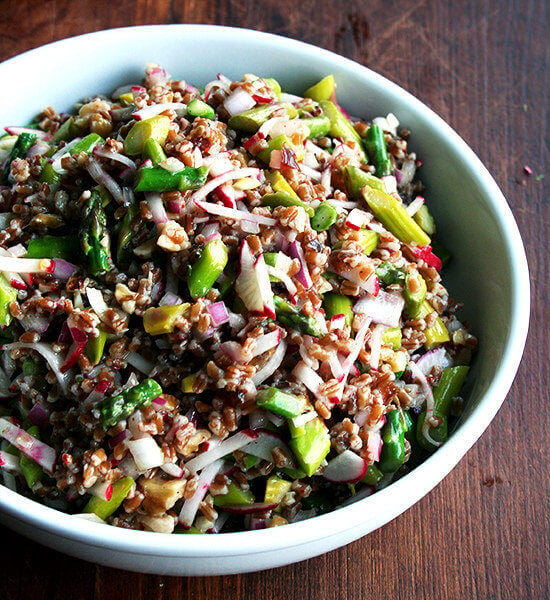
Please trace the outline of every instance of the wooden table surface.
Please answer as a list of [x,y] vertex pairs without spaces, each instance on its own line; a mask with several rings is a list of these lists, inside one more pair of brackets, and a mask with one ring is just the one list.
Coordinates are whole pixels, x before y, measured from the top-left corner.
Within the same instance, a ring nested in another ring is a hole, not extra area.
[[[436,111],[467,141],[488,167],[510,203],[527,247],[533,294],[530,332],[522,364],[507,400],[488,430],[452,473],[429,495],[392,523],[347,547],[293,566],[249,575],[208,578],[182,578],[139,575],[96,566],[53,552],[3,529],[0,548],[0,594],[7,599],[165,600],[178,598],[267,600],[460,599],[549,599],[550,538],[548,429],[550,420],[548,328],[548,204],[548,156],[549,4],[543,0],[354,0],[327,1],[299,0],[138,0],[102,1],[0,0],[0,60],[57,39],[100,29],[148,23],[208,23],[247,27],[281,34],[328,48],[373,68],[409,90]],[[530,165],[533,175],[524,174],[523,165]]]

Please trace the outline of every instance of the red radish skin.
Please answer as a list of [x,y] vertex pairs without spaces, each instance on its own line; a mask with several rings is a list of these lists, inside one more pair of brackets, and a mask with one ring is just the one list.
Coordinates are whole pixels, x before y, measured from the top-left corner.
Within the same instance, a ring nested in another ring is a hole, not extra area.
[[364,477],[367,471],[368,465],[367,461],[360,457],[351,450],[346,450],[341,454],[331,460],[325,468],[322,475],[329,481],[336,483],[356,483]]

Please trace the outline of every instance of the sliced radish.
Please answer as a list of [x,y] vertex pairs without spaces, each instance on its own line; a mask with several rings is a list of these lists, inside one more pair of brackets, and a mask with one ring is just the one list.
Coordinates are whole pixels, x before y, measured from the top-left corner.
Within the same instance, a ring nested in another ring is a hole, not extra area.
[[282,334],[280,329],[276,329],[255,339],[255,346],[252,355],[253,358],[262,354],[278,346],[282,338]]
[[304,287],[305,289],[309,289],[313,285],[309,271],[307,263],[301,244],[295,240],[290,244],[289,251],[292,257],[298,259],[300,263],[300,270],[295,276],[296,280],[300,282]]
[[346,450],[330,461],[323,471],[323,476],[328,480],[334,483],[356,483],[364,477],[367,471],[368,465],[367,461],[360,457],[351,450]]
[[429,351],[416,360],[416,364],[425,376],[428,376],[434,367],[438,367],[442,369],[453,366],[453,361],[445,349],[440,347]]
[[365,211],[355,208],[348,214],[346,219],[345,224],[352,229],[359,230],[366,227],[367,224],[370,220],[370,216]]
[[273,319],[276,318],[273,295],[266,264],[262,253],[260,254],[256,260],[254,268],[259,287],[260,294],[263,304],[263,314]]
[[262,314],[264,309],[264,304],[260,289],[260,283],[258,279],[258,274],[255,268],[255,258],[246,239],[241,245],[240,260],[240,271],[235,286],[237,293],[249,311],[253,313]]

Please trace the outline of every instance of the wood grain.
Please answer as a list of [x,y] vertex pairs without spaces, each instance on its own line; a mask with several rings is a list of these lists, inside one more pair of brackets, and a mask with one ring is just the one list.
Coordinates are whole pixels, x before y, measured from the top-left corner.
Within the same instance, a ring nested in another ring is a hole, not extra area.
[[[384,0],[362,1],[223,0],[13,1],[0,2],[0,59],[5,59],[33,47],[68,36],[106,28],[147,23],[213,23],[254,28],[286,35],[325,47],[372,67],[409,90],[438,112],[462,135],[492,172],[511,205],[527,247],[533,295],[532,323],[523,364],[506,402],[487,432],[446,480],[418,504],[384,528],[344,548],[303,563],[263,573],[217,578],[180,578],[145,576],[94,566],[45,549],[2,529],[0,590],[6,599],[143,599],[217,598],[310,600],[411,599],[542,599],[550,597],[548,572],[550,554],[548,425],[550,420],[547,326],[548,320],[548,188],[548,156],[549,4],[539,0]],[[523,173],[524,164],[547,177],[539,181]]]

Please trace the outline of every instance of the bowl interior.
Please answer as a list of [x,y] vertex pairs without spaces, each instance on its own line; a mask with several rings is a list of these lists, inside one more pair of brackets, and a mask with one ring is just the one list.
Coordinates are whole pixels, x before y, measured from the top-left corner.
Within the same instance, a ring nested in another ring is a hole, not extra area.
[[[101,33],[94,43],[90,35],[72,40],[69,46],[51,45],[0,66],[3,81],[16,81],[18,85],[4,86],[0,100],[0,126],[24,124],[48,104],[59,110],[69,110],[75,101],[99,92],[108,93],[120,85],[142,79],[145,61],[153,61],[161,64],[174,76],[202,86],[221,72],[231,78],[239,78],[246,72],[277,78],[285,90],[299,94],[317,80],[332,72],[338,81],[338,100],[350,113],[368,118],[393,112],[402,124],[412,131],[411,146],[423,161],[421,177],[427,188],[426,196],[437,222],[440,242],[452,251],[453,259],[443,278],[454,298],[464,302],[465,309],[458,315],[468,321],[481,342],[469,384],[468,402],[462,420],[466,420],[484,399],[484,395],[512,350],[507,346],[513,325],[521,311],[524,328],[528,309],[528,289],[522,297],[527,306],[517,307],[518,277],[526,283],[526,264],[515,224],[506,206],[503,215],[496,210],[491,195],[500,196],[498,189],[479,162],[458,137],[437,117],[411,96],[382,77],[327,52],[272,36],[223,28],[175,26],[125,29]],[[514,274],[514,259],[521,274]],[[523,344],[521,332],[519,338],[519,355]],[[511,376],[500,389],[509,387]]]

